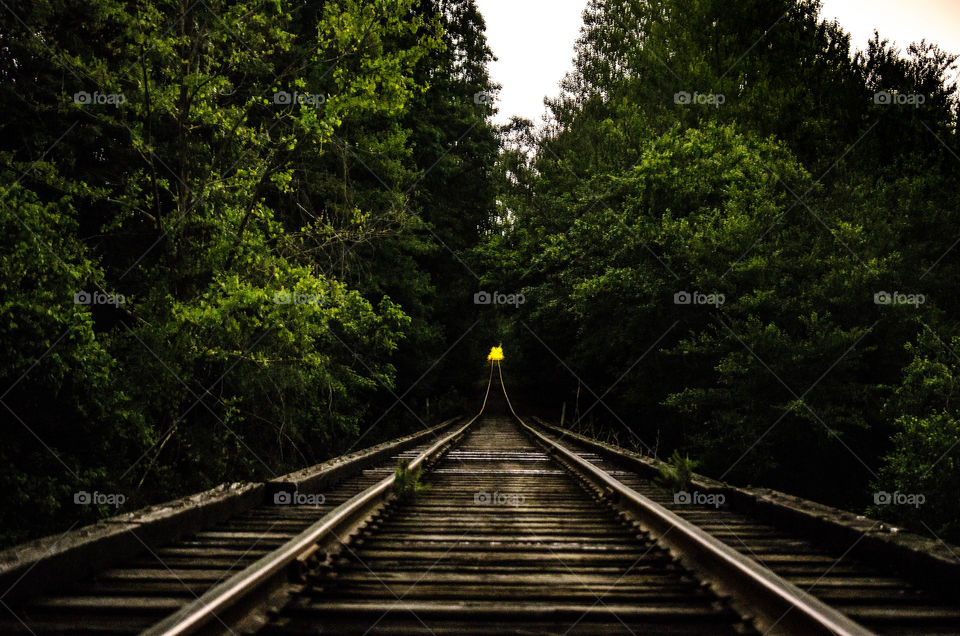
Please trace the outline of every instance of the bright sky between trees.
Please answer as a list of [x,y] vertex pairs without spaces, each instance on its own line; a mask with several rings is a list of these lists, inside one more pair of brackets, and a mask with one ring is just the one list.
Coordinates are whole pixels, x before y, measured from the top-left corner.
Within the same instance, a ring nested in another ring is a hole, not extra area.
[[[491,67],[492,79],[501,85],[496,121],[505,122],[514,114],[539,122],[544,112],[543,98],[558,94],[558,83],[566,72],[572,68],[573,47],[581,25],[581,14],[587,0],[477,0],[477,5],[486,19],[488,43],[498,59]],[[854,48],[864,48],[874,29],[903,49],[911,42],[925,39],[950,52],[960,53],[960,0],[824,0],[822,17],[836,18],[851,35]]]

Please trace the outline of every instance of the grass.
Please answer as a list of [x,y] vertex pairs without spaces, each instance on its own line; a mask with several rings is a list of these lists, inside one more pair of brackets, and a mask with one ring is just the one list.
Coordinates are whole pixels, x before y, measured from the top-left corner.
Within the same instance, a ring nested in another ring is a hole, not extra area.
[[419,493],[428,489],[430,486],[422,481],[422,468],[419,464],[414,470],[409,468],[410,460],[400,459],[395,472],[395,480],[393,486],[394,493],[399,501],[408,501],[412,499]]

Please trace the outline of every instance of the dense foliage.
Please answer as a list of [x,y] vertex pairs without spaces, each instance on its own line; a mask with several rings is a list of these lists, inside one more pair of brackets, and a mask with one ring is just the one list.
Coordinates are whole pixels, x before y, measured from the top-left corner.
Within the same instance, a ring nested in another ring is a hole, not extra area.
[[[953,540],[960,540],[960,384],[960,300],[953,290],[960,271],[960,152],[955,57],[924,41],[900,50],[878,36],[857,53],[840,25],[821,20],[817,0],[591,0],[573,63],[542,127],[518,118],[496,132],[483,19],[472,0],[133,1],[10,1],[0,17],[0,337],[4,363],[0,369],[0,544],[68,527],[115,511],[110,505],[76,499],[83,492],[123,494],[126,509],[230,480],[266,478],[459,412],[475,397],[485,348],[503,339],[515,398],[580,429],[674,460],[665,481],[684,484],[692,467],[719,479],[767,486],[860,510]],[[923,506],[899,505],[883,493],[922,494]],[[499,292],[489,307],[473,296]]]
[[[487,120],[492,108],[475,94],[490,91],[482,21],[471,0],[325,0],[285,3],[264,0],[203,2],[99,0],[83,3],[44,0],[8,3],[0,18],[0,287],[0,328],[3,443],[0,447],[0,543],[63,528],[114,510],[106,506],[74,504],[76,492],[120,493],[127,507],[238,479],[269,477],[423,423],[453,409],[475,373],[461,362],[474,354],[461,347],[434,364],[474,319],[457,263],[475,246],[492,212],[492,171],[499,142]],[[448,399],[430,409],[426,397],[439,394]],[[459,362],[460,375],[442,372]]]
[[[609,0],[589,2],[572,70],[541,128],[516,118],[504,131],[504,151],[499,160],[501,228],[481,251],[491,262],[501,255],[506,266],[489,270],[493,285],[526,295],[509,330],[523,368],[514,370],[549,413],[663,457],[680,448],[697,459],[703,472],[731,481],[773,487],[892,519],[954,539],[960,538],[958,407],[954,394],[960,349],[957,293],[960,223],[955,57],[923,41],[901,52],[877,35],[866,50],[851,55],[849,38],[839,25],[822,21],[815,0],[725,2],[718,0]],[[926,495],[923,507],[886,505],[882,492]]]

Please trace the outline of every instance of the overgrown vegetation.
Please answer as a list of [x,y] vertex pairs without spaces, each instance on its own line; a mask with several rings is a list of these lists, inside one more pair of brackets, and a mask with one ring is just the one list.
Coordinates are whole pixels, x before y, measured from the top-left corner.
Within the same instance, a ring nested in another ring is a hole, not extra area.
[[393,492],[399,502],[407,502],[411,500],[418,494],[425,491],[429,488],[429,484],[422,481],[422,464],[418,464],[415,468],[411,469],[409,467],[410,460],[400,459],[395,472],[395,480],[393,484]]
[[674,450],[668,461],[661,463],[658,467],[658,474],[654,481],[655,485],[668,494],[690,489],[692,477],[699,463],[686,455],[681,455],[678,450]]

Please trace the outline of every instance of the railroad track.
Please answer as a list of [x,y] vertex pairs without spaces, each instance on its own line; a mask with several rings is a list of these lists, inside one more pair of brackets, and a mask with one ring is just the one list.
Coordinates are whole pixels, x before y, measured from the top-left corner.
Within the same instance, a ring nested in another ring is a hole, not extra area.
[[[6,609],[0,608],[0,634],[135,634],[143,631],[303,532],[315,521],[394,472],[398,459],[412,459],[429,447],[440,433],[451,425],[451,421],[419,435],[368,449],[346,459],[278,478],[266,484],[244,484],[200,502],[177,502],[171,507],[159,506],[144,524],[134,524],[122,516],[101,524],[98,540],[58,555],[58,561],[49,565],[51,546],[41,546],[42,558],[11,568],[8,562],[2,589],[17,593],[18,600],[2,599]],[[94,562],[92,576],[74,575],[77,581],[38,593],[24,593],[29,586],[26,576],[38,581],[32,587],[44,587],[73,570],[86,558]],[[118,548],[131,554],[130,558],[110,559],[110,551]],[[110,532],[109,525],[131,528],[119,535]],[[97,528],[79,533],[97,534]],[[172,508],[175,514],[163,514]]]
[[[517,417],[492,367],[483,409],[472,419],[454,422],[365,458],[365,471],[348,460],[325,473],[288,476],[264,491],[263,497],[323,492],[322,506],[275,506],[266,501],[138,556],[55,592],[32,596],[12,608],[19,618],[0,623],[0,632],[185,634],[189,633],[334,634],[518,634],[884,633],[901,634],[960,633],[960,601],[950,592],[926,589],[893,570],[896,559],[868,564],[852,557],[857,551],[819,543],[799,530],[775,524],[752,509],[683,505],[653,486],[649,462],[535,420]],[[410,498],[396,498],[393,468],[401,454],[425,471],[429,489]],[[937,564],[949,574],[960,572],[960,564]]]
[[875,564],[850,555],[857,540],[830,546],[786,523],[778,525],[726,505],[718,506],[677,503],[673,496],[656,486],[649,471],[632,470],[623,463],[596,453],[596,444],[579,442],[555,427],[540,423],[539,430],[544,437],[562,442],[566,448],[598,468],[612,474],[622,483],[666,508],[733,548],[745,554],[791,583],[810,593],[876,633],[891,634],[960,634],[960,600],[951,594],[938,594],[934,582],[927,581],[928,589],[897,572],[882,561]]
[[613,508],[591,497],[569,472],[522,433],[508,417],[486,417],[430,473],[430,489],[412,502],[395,505],[378,516],[357,540],[308,577],[302,590],[261,633],[276,635],[313,634],[392,634],[415,633],[453,634],[548,633],[733,633],[747,628],[740,617],[643,532],[621,518]]

